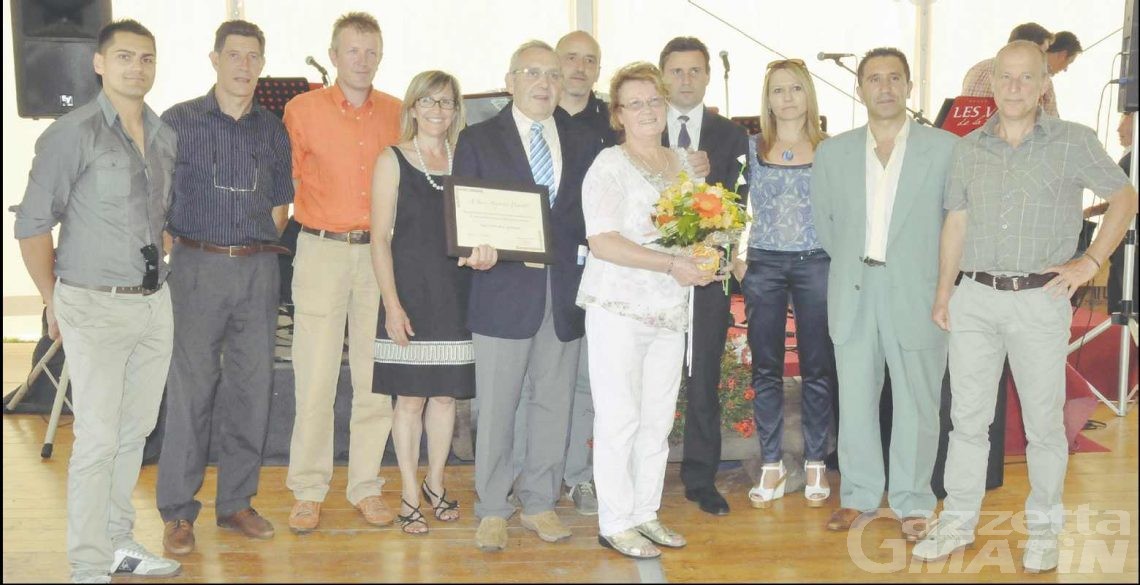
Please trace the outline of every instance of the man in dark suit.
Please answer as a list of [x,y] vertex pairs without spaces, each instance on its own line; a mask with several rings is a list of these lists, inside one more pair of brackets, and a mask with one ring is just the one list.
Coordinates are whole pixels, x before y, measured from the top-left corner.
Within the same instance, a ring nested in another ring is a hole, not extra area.
[[[482,551],[500,550],[506,547],[506,520],[516,509],[506,501],[513,484],[523,507],[521,524],[547,542],[556,542],[572,535],[552,510],[560,494],[570,408],[584,327],[584,312],[574,304],[583,266],[578,264],[579,247],[586,245],[580,195],[582,178],[602,145],[585,129],[553,116],[562,91],[562,74],[558,57],[548,44],[531,40],[514,52],[505,83],[514,100],[495,117],[467,128],[460,134],[455,155],[453,175],[548,187],[554,261],[549,265],[502,261],[489,271],[473,275],[467,325],[472,332],[475,350],[477,392],[480,400],[476,444],[476,513],[481,519],[475,542]],[[526,456],[516,483],[512,471],[514,421],[525,377],[534,382],[534,395],[527,405]]]
[[[721,360],[731,319],[728,297],[719,282],[694,289],[692,375],[686,378],[687,406],[681,473],[687,499],[698,503],[701,510],[714,515],[726,515],[730,507],[714,486],[721,450],[720,411],[718,392]],[[667,127],[662,136],[662,143],[707,153],[708,167],[704,180],[710,184],[721,183],[730,189],[735,187],[741,168],[740,157],[747,154],[747,132],[741,127],[704,107],[703,101],[710,78],[709,51],[702,41],[692,37],[678,37],[669,41],[661,52],[659,62],[669,94]]]

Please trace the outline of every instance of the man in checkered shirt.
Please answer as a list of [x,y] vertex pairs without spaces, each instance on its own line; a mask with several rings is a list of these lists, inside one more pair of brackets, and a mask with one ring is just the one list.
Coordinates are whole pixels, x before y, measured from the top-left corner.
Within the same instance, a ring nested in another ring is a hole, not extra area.
[[[960,95],[978,97],[994,97],[991,75],[993,71],[994,59],[988,58],[971,67],[964,78]],[[1019,24],[1011,31],[1008,42],[1024,40],[1040,45],[1043,51],[1047,51],[1054,39],[1054,35],[1042,26],[1033,22]],[[1057,117],[1056,101],[1051,78],[1047,76],[1041,104],[1046,114]]]

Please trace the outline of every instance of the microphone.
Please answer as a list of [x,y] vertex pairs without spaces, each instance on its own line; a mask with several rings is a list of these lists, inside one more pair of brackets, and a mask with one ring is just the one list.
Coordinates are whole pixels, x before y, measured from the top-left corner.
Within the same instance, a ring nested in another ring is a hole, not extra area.
[[726,74],[730,71],[730,66],[728,56],[728,52],[725,50],[721,50],[719,54]]
[[854,54],[846,53],[835,53],[821,52],[817,54],[817,59],[820,61],[833,60],[837,61],[840,59],[850,57],[854,57]]
[[326,69],[322,66],[311,56],[306,56],[305,63],[315,68],[321,74],[324,85],[327,86],[328,84],[328,73]]

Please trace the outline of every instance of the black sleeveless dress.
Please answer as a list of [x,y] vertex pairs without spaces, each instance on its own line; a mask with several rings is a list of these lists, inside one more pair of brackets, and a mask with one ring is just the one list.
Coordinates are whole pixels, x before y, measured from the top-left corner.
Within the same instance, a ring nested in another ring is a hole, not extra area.
[[[472,398],[475,394],[473,345],[466,325],[470,269],[456,266],[457,259],[447,256],[442,193],[430,184],[422,171],[410,164],[400,149],[393,147],[400,169],[400,179],[391,249],[398,297],[415,331],[408,346],[400,347],[390,340],[385,328],[385,308],[381,302],[374,346],[373,392],[396,396]],[[432,176],[435,183],[443,185],[443,176]]]

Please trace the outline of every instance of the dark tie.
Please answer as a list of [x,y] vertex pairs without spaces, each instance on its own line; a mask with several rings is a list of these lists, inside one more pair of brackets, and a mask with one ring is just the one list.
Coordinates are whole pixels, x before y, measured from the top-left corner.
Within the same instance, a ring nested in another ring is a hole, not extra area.
[[680,133],[679,131],[677,146],[684,149],[688,149],[691,144],[691,138],[687,129],[687,122],[690,118],[686,115],[682,115],[677,118],[681,123]]

